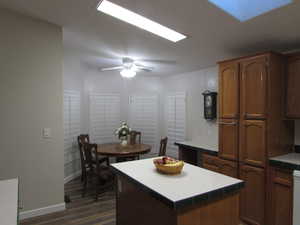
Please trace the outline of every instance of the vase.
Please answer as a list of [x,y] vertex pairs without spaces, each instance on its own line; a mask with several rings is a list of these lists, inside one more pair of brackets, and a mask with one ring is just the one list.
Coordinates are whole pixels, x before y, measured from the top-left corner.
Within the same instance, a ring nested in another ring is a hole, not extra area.
[[128,143],[127,138],[125,139],[121,139],[121,144],[120,142],[121,146],[127,146]]

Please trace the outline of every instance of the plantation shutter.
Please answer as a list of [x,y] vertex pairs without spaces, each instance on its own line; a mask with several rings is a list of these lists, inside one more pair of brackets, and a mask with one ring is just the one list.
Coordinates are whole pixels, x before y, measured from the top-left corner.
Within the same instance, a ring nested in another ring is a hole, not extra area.
[[110,143],[118,141],[114,133],[116,129],[120,126],[121,122],[120,101],[120,94],[96,93],[90,93],[89,99],[90,103],[90,129],[91,141],[97,143]]
[[77,137],[80,133],[80,92],[74,91],[64,91],[64,158],[65,176],[68,176],[73,173],[79,170],[80,164],[80,157],[77,145]]
[[181,93],[172,93],[167,95],[166,113],[167,125],[168,147],[167,154],[171,155],[172,156],[177,156],[177,153],[178,147],[173,144],[176,142],[184,141],[186,136],[186,95],[187,94],[179,92]]
[[157,95],[144,95],[142,96],[138,95],[134,95],[129,97],[129,102],[130,106],[129,113],[129,125],[132,130],[136,130],[142,132],[142,143],[147,144],[152,146],[151,154],[157,154],[158,150],[157,151],[158,142],[158,104],[159,104]]

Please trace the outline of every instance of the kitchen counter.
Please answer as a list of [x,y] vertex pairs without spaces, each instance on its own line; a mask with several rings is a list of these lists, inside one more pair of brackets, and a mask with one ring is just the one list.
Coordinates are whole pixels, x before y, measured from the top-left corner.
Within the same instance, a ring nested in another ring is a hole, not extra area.
[[[224,206],[228,204],[229,209],[220,207],[220,213],[216,208],[216,220],[218,213],[222,214],[223,220],[226,221],[222,213],[227,212],[231,225],[235,217],[238,223],[239,191],[244,185],[243,181],[220,174],[186,163],[181,174],[175,175],[167,175],[157,172],[153,163],[153,158],[149,159],[139,160],[113,164],[111,166],[116,173],[118,178],[117,199],[117,224],[121,225],[126,224],[141,224],[145,225],[153,223],[151,214],[156,217],[162,213],[165,217],[159,217],[164,225],[172,224],[186,224],[184,223],[172,223],[173,219],[181,217],[183,212],[188,213],[191,209],[196,210],[199,217],[211,207],[215,207],[219,204]],[[148,218],[142,223],[139,219],[136,223],[130,219],[131,209],[135,216]],[[158,215],[154,214],[155,211]]]
[[202,154],[208,154],[214,156],[218,156],[218,146],[216,145],[210,145],[202,143],[198,140],[199,141],[190,141],[178,142],[174,143],[179,147],[179,159],[191,164],[196,165],[202,167]]
[[280,167],[284,169],[299,170],[300,170],[300,153],[289,153],[287,154],[275,157],[270,158],[269,161],[270,165]]
[[209,154],[214,155],[218,155],[218,146],[214,145],[210,145],[203,143],[202,143],[199,141],[185,141],[183,142],[176,142],[175,145],[183,147],[186,149],[188,149],[195,150],[200,152]]
[[7,225],[17,225],[18,223],[18,179],[13,179],[9,180],[1,180],[0,183],[0,220],[1,220],[0,224]]

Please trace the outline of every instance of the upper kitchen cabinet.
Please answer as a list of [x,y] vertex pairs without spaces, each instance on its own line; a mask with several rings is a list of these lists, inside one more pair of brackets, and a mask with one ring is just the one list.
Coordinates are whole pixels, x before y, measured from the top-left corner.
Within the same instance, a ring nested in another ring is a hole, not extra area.
[[239,64],[236,62],[231,62],[227,63],[222,63],[220,64],[219,75],[219,117],[225,119],[235,119],[239,117]]
[[298,90],[298,86],[300,83],[300,53],[297,53],[299,54],[289,56],[288,59],[287,74],[286,89],[286,116],[289,118],[299,119],[300,117],[300,91]]
[[241,113],[243,119],[265,119],[267,112],[267,93],[268,71],[268,67],[267,65],[268,57],[266,56],[253,57],[255,58],[246,59],[241,62]]

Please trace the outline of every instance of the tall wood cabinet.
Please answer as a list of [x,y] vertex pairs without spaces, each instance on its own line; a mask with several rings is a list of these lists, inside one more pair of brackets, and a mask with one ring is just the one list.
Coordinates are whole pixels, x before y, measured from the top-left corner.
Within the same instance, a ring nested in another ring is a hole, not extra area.
[[[241,219],[245,224],[254,225],[266,225],[267,220],[266,205],[267,201],[266,190],[267,184],[268,158],[273,156],[285,154],[292,149],[293,139],[291,136],[293,134],[292,127],[286,124],[290,122],[284,120],[284,111],[285,103],[284,98],[285,58],[280,54],[270,52],[253,56],[224,61],[219,63],[219,157],[224,161],[232,162],[236,167],[236,173],[246,184],[244,189],[241,194]],[[218,167],[219,172],[221,167]]]
[[300,119],[300,92],[298,88],[299,88],[300,80],[300,53],[295,54],[291,55],[288,58],[286,88],[286,116],[289,118],[296,119]]

